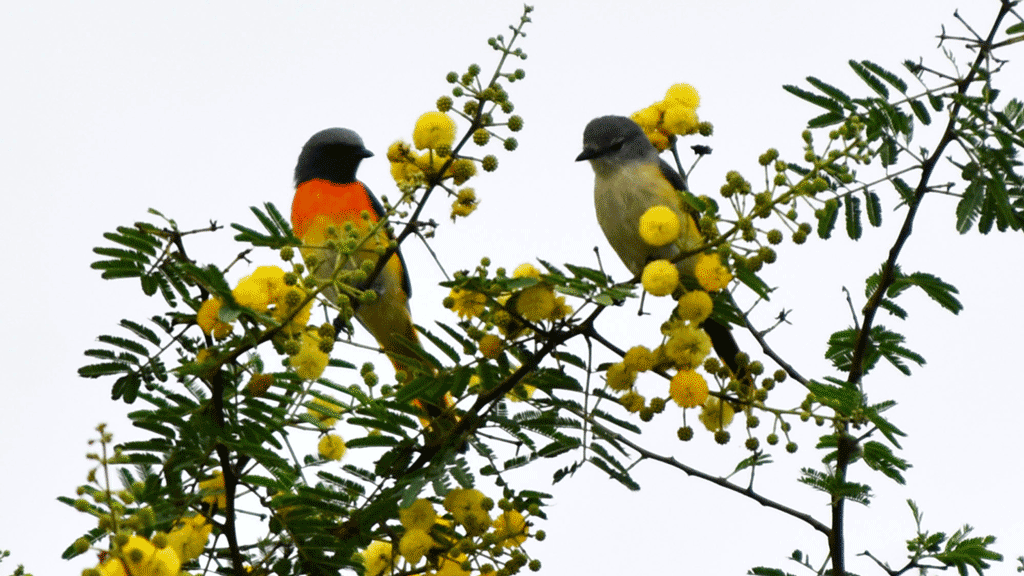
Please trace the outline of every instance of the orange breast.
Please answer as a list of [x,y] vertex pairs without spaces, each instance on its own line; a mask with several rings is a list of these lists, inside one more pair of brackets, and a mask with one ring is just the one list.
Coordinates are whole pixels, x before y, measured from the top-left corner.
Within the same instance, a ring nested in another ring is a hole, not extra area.
[[360,182],[337,184],[323,179],[314,179],[303,183],[297,187],[292,207],[291,220],[295,235],[299,238],[304,238],[309,234],[322,237],[324,230],[328,226],[340,226],[351,220],[360,228],[364,228],[361,213],[365,210],[371,214],[371,221],[376,222],[379,217],[372,206],[368,193]]

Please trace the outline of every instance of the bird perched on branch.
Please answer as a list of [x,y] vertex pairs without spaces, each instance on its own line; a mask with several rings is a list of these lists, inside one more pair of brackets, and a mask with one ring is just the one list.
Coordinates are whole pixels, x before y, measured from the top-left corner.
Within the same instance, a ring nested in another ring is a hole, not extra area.
[[[683,203],[680,192],[686,190],[684,180],[669,164],[662,159],[639,125],[629,118],[620,116],[604,116],[591,120],[584,130],[583,151],[577,156],[576,161],[589,160],[595,173],[595,204],[598,221],[608,241],[627,268],[635,275],[639,275],[648,262],[661,259],[672,260],[681,254],[699,248],[705,241],[696,224],[690,208]],[[679,239],[662,246],[651,246],[640,235],[640,219],[648,209],[655,206],[665,206],[673,211],[681,223]],[[739,350],[730,328],[709,317],[702,326],[707,333],[716,352],[738,378],[741,374],[735,357]],[[675,263],[681,277],[694,277],[698,253]]]

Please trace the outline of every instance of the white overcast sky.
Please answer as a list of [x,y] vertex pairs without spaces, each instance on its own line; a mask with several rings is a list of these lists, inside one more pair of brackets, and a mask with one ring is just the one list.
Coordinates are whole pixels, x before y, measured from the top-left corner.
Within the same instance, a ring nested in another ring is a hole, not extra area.
[[[485,40],[518,20],[522,6],[516,2],[64,2],[7,2],[0,23],[0,183],[8,216],[2,232],[8,260],[2,354],[6,395],[0,407],[1,548],[13,551],[2,573],[21,563],[37,575],[79,571],[87,562],[61,562],[58,554],[91,523],[54,500],[85,480],[87,440],[97,422],[109,422],[118,438],[132,437],[124,405],[109,401],[110,381],[80,381],[81,352],[124,317],[142,318],[159,310],[129,282],[103,282],[89,266],[102,233],[145,217],[146,208],[156,207],[189,229],[210,221],[253,223],[247,207],[269,201],[287,211],[297,151],[313,132],[332,125],[356,129],[377,156],[365,162],[359,176],[379,194],[393,192],[384,151],[394,139],[409,138],[414,120],[448,90],[444,75],[476,61],[488,72],[497,59]],[[470,219],[453,227],[447,220],[448,202],[438,197],[425,214],[442,222],[435,245],[449,271],[473,266],[484,255],[509,268],[533,258],[593,265],[593,246],[601,246],[608,270],[625,278],[593,218],[590,166],[574,163],[586,121],[601,114],[628,114],[659,99],[673,82],[691,82],[702,96],[701,118],[715,123],[714,152],[690,180],[696,192],[714,194],[731,168],[758,182],[756,156],[773,145],[790,158],[799,156],[799,131],[816,110],[780,88],[812,74],[859,94],[866,91],[846,65],[847,59],[869,59],[895,70],[906,57],[946,66],[935,45],[940,26],[964,35],[952,16],[955,8],[978,30],[987,30],[998,6],[995,0],[947,0],[832,2],[800,0],[689,2],[538,2],[524,41],[526,80],[507,87],[526,125],[514,154],[495,149],[501,169],[474,182],[482,206]],[[954,199],[929,197],[901,261],[905,271],[929,271],[958,286],[967,309],[954,317],[920,296],[907,299],[911,324],[882,318],[930,362],[908,379],[887,368],[867,383],[872,400],[896,398],[895,422],[907,432],[908,487],[898,487],[858,467],[854,478],[877,487],[872,508],[848,507],[850,568],[862,574],[878,573],[858,552],[867,549],[897,565],[913,527],[904,500],[913,496],[925,511],[926,528],[950,532],[966,521],[999,538],[997,549],[1010,560],[995,573],[1012,574],[1012,558],[1024,553],[1024,498],[1020,490],[1020,369],[1021,234],[959,237],[952,233]],[[674,573],[740,574],[753,565],[774,565],[801,574],[785,557],[798,546],[820,561],[825,541],[795,520],[650,463],[635,469],[645,491],[631,494],[590,468],[554,488],[547,542],[532,548],[550,574]],[[858,308],[864,304],[862,278],[880,265],[902,213],[885,212],[888,224],[857,244],[841,237],[796,249],[787,242],[765,278],[786,288],[758,313],[760,322],[787,308],[793,324],[773,333],[772,343],[809,377],[831,374],[823,356],[827,334],[847,326],[851,318],[841,287],[848,287]],[[759,474],[759,490],[826,519],[825,500],[793,482],[795,469],[815,462],[816,429],[804,431],[798,457],[776,454],[777,463]],[[701,431],[690,445],[673,442],[676,417],[665,413],[644,440],[712,473],[725,474],[745,454],[739,442],[720,450]],[[423,246],[410,242],[404,252],[414,275],[413,309],[420,324],[453,319],[441,306],[440,275]],[[651,343],[657,319],[636,326],[633,308],[607,311],[600,325],[618,344]],[[193,244],[193,254],[224,265],[239,249],[224,236]],[[1024,86],[1019,47],[998,82],[1009,93]],[[522,485],[547,489],[547,469]],[[740,343],[756,354],[749,335]]]

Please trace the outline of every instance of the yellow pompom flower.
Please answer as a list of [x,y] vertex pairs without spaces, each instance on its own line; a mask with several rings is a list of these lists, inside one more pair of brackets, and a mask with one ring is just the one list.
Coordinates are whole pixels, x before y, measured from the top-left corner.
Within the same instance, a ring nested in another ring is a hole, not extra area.
[[728,402],[724,402],[714,396],[709,396],[703,404],[699,419],[709,431],[715,432],[727,428],[732,422],[734,415],[734,410]]
[[645,397],[635,391],[629,391],[619,399],[620,404],[630,412],[633,413],[639,412],[644,406],[646,401]]
[[394,563],[392,556],[392,546],[389,542],[377,541],[373,541],[362,553],[365,570],[364,572],[365,576],[380,576],[392,574]]
[[527,320],[535,322],[549,318],[555,310],[556,304],[553,289],[548,285],[538,284],[525,289],[519,293],[516,302],[516,309],[517,313]]
[[[314,397],[310,402],[315,406],[308,406],[307,409],[308,414],[319,421],[321,425],[328,428],[334,425],[338,419],[334,414],[339,414],[343,411],[343,407],[335,403],[320,397]],[[323,410],[318,410],[317,407],[323,407]]]
[[453,288],[449,296],[453,299],[454,303],[451,309],[462,319],[473,317],[477,317],[485,311],[486,295],[479,292],[457,288]]
[[410,145],[406,142],[400,140],[395,142],[389,147],[386,155],[389,162],[396,163],[400,163],[405,161],[410,157],[411,151]]
[[456,126],[454,122],[447,114],[437,111],[430,111],[420,116],[415,125],[413,136],[413,143],[418,150],[429,149],[435,149],[442,146],[451,146],[455,140]]
[[627,390],[632,387],[636,379],[637,372],[628,368],[624,362],[612,364],[607,371],[606,376],[608,387],[613,390],[620,391]]
[[460,158],[453,161],[445,175],[452,178],[454,184],[458,186],[463,184],[469,179],[477,174],[476,163],[468,158]]
[[437,175],[448,160],[448,158],[443,158],[435,153],[424,153],[416,159],[416,165],[427,177]]
[[711,346],[711,340],[704,330],[689,324],[678,322],[673,324],[668,333],[669,339],[661,348],[662,355],[667,358],[677,367],[681,369],[691,369],[699,366],[710,352]]
[[658,247],[666,245],[678,239],[681,228],[680,220],[674,211],[666,206],[660,205],[651,207],[641,216],[639,224],[639,231],[644,242],[651,246]]
[[665,98],[665,103],[675,103],[693,109],[699,107],[700,103],[699,93],[693,86],[684,83],[680,83],[672,86],[667,90]]
[[327,460],[332,460],[336,461],[341,460],[347,450],[347,448],[343,440],[339,435],[333,434],[326,434],[320,440],[318,444],[318,452],[321,457]]
[[417,158],[414,154],[407,161],[399,162],[392,162],[390,166],[390,171],[393,178],[398,185],[414,185],[422,183],[425,177],[423,172],[416,164]]
[[670,146],[671,142],[667,134],[660,130],[645,131],[645,134],[653,146],[660,152],[667,150]]
[[228,336],[232,330],[232,326],[224,322],[219,319],[219,313],[222,303],[220,299],[216,298],[211,298],[202,303],[196,315],[196,322],[206,335],[210,335],[218,339],[222,339]]
[[129,576],[122,560],[118,558],[111,558],[97,567],[100,576]]
[[700,324],[709,317],[713,309],[713,303],[710,295],[706,292],[699,290],[693,290],[681,296],[678,301],[677,312],[678,316],[683,320]]
[[479,205],[474,188],[463,188],[457,193],[456,198],[453,202],[450,216],[453,222],[459,217],[466,217],[476,210]]
[[199,482],[198,485],[199,490],[204,493],[203,497],[203,501],[208,504],[216,504],[218,508],[222,511],[226,508],[226,503],[225,482],[223,477],[223,473],[220,469],[213,473],[213,477]]
[[436,544],[426,530],[416,528],[412,529],[407,529],[405,533],[399,541],[399,551],[402,557],[411,565],[416,565]]
[[655,104],[634,113],[629,117],[635,122],[646,132],[655,130],[661,121],[661,116],[662,112]]
[[533,265],[529,263],[523,263],[516,268],[513,273],[512,278],[529,278],[540,279],[540,271]]
[[485,358],[492,359],[498,358],[501,352],[501,339],[497,335],[491,334],[487,334],[482,337],[478,343],[478,345],[480,352]]
[[182,562],[187,562],[199,557],[205,548],[213,527],[203,515],[196,515],[178,521],[172,531],[167,534],[168,542],[168,547],[174,549]]
[[477,536],[483,534],[491,525],[491,519],[489,513],[482,507],[485,496],[477,489],[452,489],[446,496],[443,503],[446,510],[451,513],[455,522],[464,527],[468,536]]
[[673,134],[684,135],[692,134],[697,132],[700,124],[698,116],[695,111],[691,108],[680,105],[673,105],[666,110],[663,119],[663,123],[664,129]]
[[453,558],[446,556],[441,557],[438,569],[434,576],[470,576],[471,572],[462,569],[462,565],[467,561],[467,557],[464,553],[460,553],[457,557]]
[[399,518],[402,526],[408,530],[417,529],[429,531],[437,520],[437,515],[432,503],[426,499],[422,498],[416,500],[412,505],[399,511]]
[[665,296],[671,294],[679,284],[679,273],[676,267],[667,260],[662,259],[653,261],[647,264],[644,269],[641,276],[642,285],[647,292],[654,296]]
[[259,311],[266,311],[269,305],[276,300],[278,293],[284,286],[284,278],[285,272],[278,266],[260,266],[251,274],[241,279],[232,293],[238,304]]
[[495,519],[493,526],[495,535],[498,539],[498,543],[502,546],[508,548],[518,547],[527,539],[528,529],[525,519],[520,512],[513,510],[509,510],[504,512]]
[[322,375],[329,361],[329,356],[319,349],[319,336],[313,331],[302,332],[299,352],[289,358],[289,364],[300,378],[307,380],[315,380]]
[[680,406],[684,408],[692,408],[703,405],[709,395],[709,390],[707,382],[703,376],[691,370],[681,370],[670,380],[669,393],[670,397]]
[[700,285],[704,290],[713,291],[724,289],[732,279],[732,277],[722,264],[717,253],[702,254],[695,265],[694,273]]
[[654,367],[655,358],[651,350],[645,346],[639,345],[629,349],[624,356],[622,363],[627,369],[637,372],[644,372],[650,370]]
[[573,311],[572,306],[567,304],[564,296],[559,296],[555,298],[555,306],[548,318],[549,320],[556,321],[568,317]]
[[146,539],[136,535],[129,537],[129,542],[122,547],[122,557],[125,565],[132,576],[178,576],[180,569],[181,562],[174,550],[168,547],[158,549]]

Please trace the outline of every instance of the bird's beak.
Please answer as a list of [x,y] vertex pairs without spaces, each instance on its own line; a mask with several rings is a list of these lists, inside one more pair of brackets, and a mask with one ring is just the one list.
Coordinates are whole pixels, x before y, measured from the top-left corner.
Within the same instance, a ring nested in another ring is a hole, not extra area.
[[368,158],[374,156],[374,154],[369,150],[364,148],[364,149],[360,151],[360,156],[363,158]]
[[575,161],[589,160],[599,155],[599,153],[597,150],[586,148],[576,157]]

